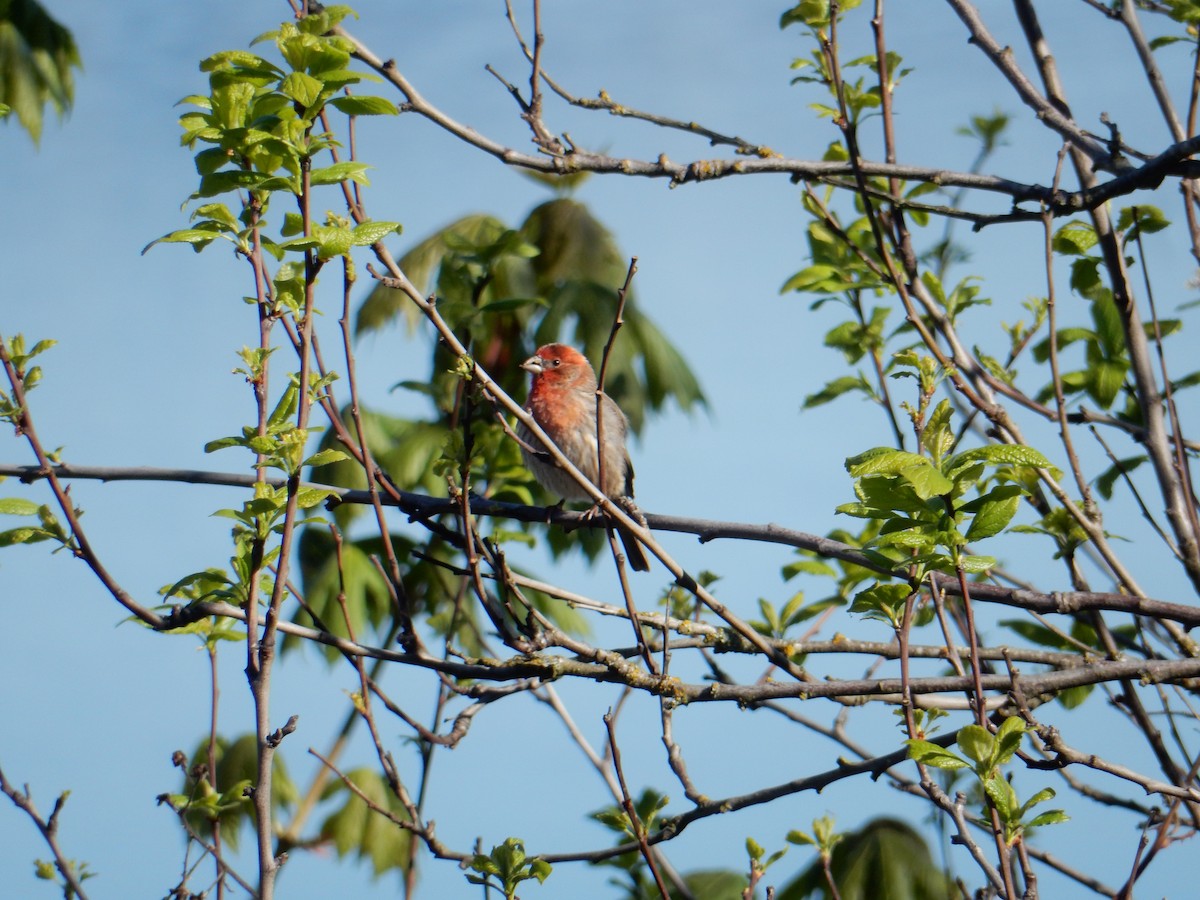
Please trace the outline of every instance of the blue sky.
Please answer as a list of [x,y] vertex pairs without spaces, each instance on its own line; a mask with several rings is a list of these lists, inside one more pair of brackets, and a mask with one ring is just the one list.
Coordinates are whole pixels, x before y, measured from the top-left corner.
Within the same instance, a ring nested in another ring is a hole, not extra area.
[[[241,461],[202,454],[204,442],[235,431],[252,417],[251,395],[234,369],[236,349],[255,340],[244,268],[227,253],[162,246],[140,256],[146,242],[184,224],[196,173],[178,139],[176,100],[205,88],[196,62],[216,50],[240,47],[287,16],[284,2],[119,3],[52,0],[48,8],[76,34],[84,60],[74,113],[61,125],[49,120],[39,150],[13,125],[0,129],[0,242],[6,258],[0,332],[59,340],[31,402],[42,439],[76,464],[231,468]],[[851,496],[843,459],[889,438],[880,413],[854,401],[801,413],[802,399],[842,370],[821,336],[839,319],[832,305],[810,313],[811,298],[779,295],[781,284],[804,263],[804,225],[798,186],[767,176],[681,187],[638,179],[594,178],[577,193],[640,262],[636,284],[642,306],[692,361],[711,400],[708,413],[658,417],[632,447],[642,507],[656,512],[783,525],[820,534],[841,523],[832,510]],[[60,836],[67,853],[101,874],[89,886],[93,897],[148,896],[179,877],[181,841],[170,816],[153,798],[179,785],[169,757],[204,733],[208,690],[206,660],[179,639],[152,635],[131,624],[80,563],[36,545],[0,554],[0,612],[9,623],[0,656],[0,764],[11,781],[29,784],[43,812],[70,788]],[[837,132],[806,107],[820,97],[788,84],[792,56],[807,52],[799,31],[776,27],[782,5],[620,1],[605,5],[545,4],[546,68],[571,90],[698,122],[802,158],[818,157]],[[456,848],[521,835],[531,851],[581,849],[607,840],[578,814],[609,803],[602,786],[546,711],[527,699],[480,717],[464,745],[440,756],[430,806],[443,840]],[[498,3],[361,1],[353,30],[453,117],[525,151],[529,136],[505,90],[483,68],[489,62],[517,84],[527,78]],[[360,156],[376,165],[367,199],[372,216],[404,222],[399,251],[463,214],[484,211],[516,223],[548,193],[413,115],[360,127]],[[126,589],[145,604],[181,575],[228,559],[228,524],[209,515],[241,498],[230,488],[78,484],[72,490],[97,549]],[[903,22],[896,4],[888,43],[916,67],[898,97],[900,161],[965,169],[975,147],[953,131],[972,114],[1021,111],[947,10],[929,3],[929,15]],[[681,717],[676,727],[695,778],[715,797],[832,767],[837,749],[758,715],[716,708]],[[921,818],[926,809],[875,786],[792,796],[764,811],[695,826],[671,847],[677,868],[741,867],[746,835],[773,849],[788,831],[830,811],[844,828],[885,812]],[[1105,33],[1094,15],[1082,32],[1062,3],[1045,14],[1078,119],[1093,128],[1105,110],[1147,150],[1167,143],[1143,90],[1123,79],[1119,51],[1105,72],[1082,68]],[[285,660],[272,705],[280,722],[299,712],[302,729],[286,745],[289,766],[300,780],[313,770],[306,747],[323,747],[345,710],[352,672],[326,669],[313,655]],[[719,595],[747,617],[761,595],[782,604],[796,587],[781,582],[784,549],[671,536],[662,541],[687,569],[720,571]],[[1045,292],[1037,225],[980,234],[970,266],[995,302],[984,321],[1014,321],[1023,298]],[[627,156],[689,160],[716,154],[702,143],[636,123],[551,106],[547,124],[587,145]],[[428,333],[411,342],[397,330],[367,338],[359,349],[359,380],[370,405],[401,415],[422,412],[419,401],[388,388],[424,374]],[[655,703],[639,698],[623,713],[619,729],[631,781],[666,784]],[[43,896],[29,861],[47,855],[29,822],[0,806],[0,882],[16,896]],[[367,869],[297,855],[282,876],[286,897],[367,894]],[[1025,126],[997,156],[995,169],[1016,179],[1049,182],[1056,144]],[[1192,298],[1187,247],[1167,239],[1151,244],[1166,308]],[[239,653],[223,654],[222,725],[232,733],[252,726]],[[573,684],[561,688],[592,742],[602,741],[601,713],[619,698],[614,690]],[[594,871],[559,867],[544,888],[528,887],[525,897],[599,895]],[[1137,564],[1151,594],[1183,598],[1152,546],[1138,548]],[[424,863],[425,896],[468,896],[466,884],[453,865]],[[1123,879],[1137,837],[1131,818],[1112,837],[1129,854],[1100,864],[1110,883]],[[565,566],[563,580],[587,593],[607,592],[607,570]],[[880,712],[859,725],[875,747],[887,746],[890,718]],[[4,434],[0,462],[30,462],[26,446]],[[6,482],[0,493],[46,499],[49,492]],[[636,589],[650,606],[663,584],[649,575]],[[1046,568],[1044,588],[1066,587],[1059,570]],[[1020,42],[1010,24],[996,23],[1002,41]],[[1172,194],[1153,200],[1177,216]],[[802,711],[827,721],[834,707]],[[393,893],[390,876],[376,886],[379,896]],[[805,855],[794,849],[785,864],[797,868]],[[868,35],[860,14],[853,41]]]

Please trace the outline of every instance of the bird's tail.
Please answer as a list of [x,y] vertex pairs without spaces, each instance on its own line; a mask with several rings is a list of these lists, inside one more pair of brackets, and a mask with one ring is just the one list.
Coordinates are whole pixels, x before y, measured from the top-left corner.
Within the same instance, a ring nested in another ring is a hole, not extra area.
[[[650,570],[650,562],[642,545],[634,535],[626,529],[618,528],[617,530],[623,546],[628,563],[634,571],[644,572]],[[623,497],[618,500],[619,505],[633,518],[638,521],[641,525],[646,526],[645,518],[630,497]]]

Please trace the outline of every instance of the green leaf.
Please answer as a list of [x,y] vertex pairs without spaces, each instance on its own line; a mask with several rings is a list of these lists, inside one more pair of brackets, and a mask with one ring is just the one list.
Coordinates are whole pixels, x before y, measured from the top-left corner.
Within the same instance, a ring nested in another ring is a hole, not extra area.
[[799,292],[803,293],[838,294],[853,286],[853,282],[840,267],[828,264],[815,264],[799,271],[789,278],[780,289],[780,293]]
[[318,451],[307,458],[303,461],[302,465],[309,466],[320,466],[351,459],[351,457],[346,452],[332,448],[328,448]]
[[958,733],[957,744],[964,754],[976,763],[989,763],[996,746],[995,738],[983,727],[972,724],[963,727]]
[[954,441],[954,434],[950,426],[953,410],[948,400],[943,399],[930,415],[922,434],[922,442],[933,458],[935,462],[940,461],[953,445]]
[[39,504],[25,499],[12,497],[13,498],[0,498],[0,514],[27,516],[37,515],[39,508]]
[[364,173],[372,166],[365,163],[357,162],[340,162],[327,167],[312,170],[310,174],[310,182],[313,186],[338,184],[348,180],[364,185],[370,185]]
[[807,396],[804,401],[803,408],[810,409],[830,402],[846,393],[853,391],[860,391],[870,398],[874,396],[873,389],[860,372],[859,374],[852,376],[841,376],[827,383],[821,391]]
[[268,421],[268,426],[278,426],[288,420],[298,409],[299,397],[299,388],[296,381],[292,380],[284,390],[276,406],[270,414]]
[[1022,812],[1028,811],[1038,804],[1054,798],[1057,793],[1051,788],[1045,788],[1037,792],[1022,805]]
[[1145,454],[1119,460],[1096,479],[1095,484],[1098,491],[1104,499],[1108,500],[1112,498],[1115,484],[1117,480],[1130,473],[1149,459]]
[[752,837],[747,837],[745,841],[746,850],[749,857],[753,860],[761,859],[765,853],[765,849]]
[[203,59],[199,67],[202,72],[210,72],[235,67],[251,71],[261,71],[281,75],[283,71],[262,57],[249,51],[236,49],[221,51]]
[[1009,444],[990,444],[983,447],[974,448],[955,455],[945,462],[944,468],[949,474],[965,465],[977,461],[981,461],[991,465],[1008,465],[1050,468],[1051,464],[1041,453],[1034,449],[1023,445]]
[[1067,255],[1084,255],[1099,241],[1094,228],[1090,225],[1079,221],[1070,221],[1063,225],[1054,235],[1052,239],[1052,247],[1055,252]]
[[912,593],[912,589],[909,585],[901,583],[877,583],[856,594],[850,607],[851,613],[864,613],[870,618],[881,619],[893,624],[897,623],[900,619],[905,601]]
[[993,556],[979,555],[967,555],[959,558],[958,563],[959,567],[967,574],[978,574],[986,572],[993,568],[997,565],[997,561]]
[[847,459],[845,466],[850,475],[856,478],[876,474],[897,474],[910,467],[931,466],[929,459],[918,454],[885,447],[877,447]]
[[1069,821],[1070,817],[1062,810],[1051,810],[1042,813],[1030,820],[1025,827],[1029,828],[1040,827],[1047,825]]
[[1101,360],[1093,363],[1088,369],[1087,392],[1103,409],[1111,408],[1121,390],[1129,365],[1123,360]]
[[[821,28],[827,26],[830,22],[830,5],[829,0],[803,0],[781,15],[780,28],[785,28],[792,24],[804,24],[811,28]],[[860,4],[862,0],[841,0],[839,7],[839,17],[847,11],[856,7]]]
[[1010,783],[998,774],[983,778],[982,785],[985,793],[999,814],[1002,821],[1011,826],[1019,821],[1020,810],[1015,791]]
[[683,875],[683,879],[692,897],[708,900],[743,900],[743,892],[746,882],[746,874],[724,870],[706,870],[704,871],[690,871]]
[[0,547],[29,543],[35,543],[50,539],[55,536],[43,528],[27,526],[0,532]]
[[902,469],[899,473],[902,478],[913,487],[919,497],[926,500],[948,494],[954,489],[954,483],[944,475],[926,459],[922,465],[915,465]]
[[1059,691],[1055,696],[1055,701],[1059,703],[1064,709],[1074,709],[1082,705],[1094,691],[1096,685],[1081,685],[1075,687],[1067,688]]
[[303,72],[295,71],[288,74],[279,85],[279,90],[291,99],[307,109],[317,103],[323,88],[322,82],[316,78]]
[[333,496],[334,492],[326,489],[310,488],[301,488],[297,493],[297,503],[300,509],[309,509],[318,506],[331,496]]
[[536,858],[530,862],[529,867],[530,872],[539,883],[544,883],[546,879],[552,872],[552,865],[545,860],[540,858]]
[[937,768],[949,770],[965,768],[970,768],[970,764],[965,760],[949,750],[931,742],[923,740],[912,739],[904,742],[908,747],[909,757],[917,762]]
[[1112,359],[1123,356],[1126,349],[1126,343],[1123,319],[1110,293],[1105,294],[1093,300],[1090,311],[1100,343],[1103,348],[1105,357]]
[[141,252],[143,255],[153,246],[160,243],[184,243],[191,244],[197,251],[204,248],[214,240],[223,236],[217,230],[204,228],[193,228],[174,231],[152,241],[143,248]]
[[318,241],[317,254],[320,259],[332,259],[342,255],[348,253],[354,244],[352,232],[348,228],[337,226],[327,226],[319,225],[312,228],[312,236]]
[[1052,648],[1066,652],[1079,652],[1079,647],[1045,626],[1029,621],[1004,619],[997,623],[1008,628],[1027,640],[1038,645]]
[[396,222],[374,221],[370,221],[359,224],[352,230],[352,241],[355,246],[370,246],[392,233],[401,233],[402,225]]
[[[353,855],[360,859],[370,859],[376,876],[392,869],[406,870],[410,859],[411,834],[368,807],[365,801],[345,787],[342,781],[334,780],[321,799],[326,801],[344,794],[345,800],[342,807],[327,817],[321,825],[319,833],[322,838],[332,843],[339,857]],[[375,804],[401,819],[408,819],[407,812],[379,772],[365,767],[349,771],[346,776]]]
[[399,115],[399,109],[390,101],[382,97],[374,96],[353,95],[336,97],[330,100],[329,104],[345,114],[354,116],[371,115]]
[[996,746],[996,754],[995,763],[1000,766],[1009,762],[1019,748],[1026,731],[1025,723],[1020,717],[1011,716],[1006,718],[997,731],[995,736]]
[[211,453],[221,449],[237,446],[245,446],[245,439],[238,437],[230,436],[210,441],[205,444],[203,449],[205,453]]
[[799,574],[810,574],[827,577],[836,577],[836,570],[830,564],[818,559],[801,559],[785,565],[781,571],[782,576],[785,581],[789,580]]
[[1080,257],[1072,261],[1070,278],[1069,282],[1071,289],[1083,297],[1090,299],[1098,299],[1111,295],[1111,291],[1105,286],[1100,274],[1101,259],[1097,257]]
[[1003,531],[1015,515],[1020,502],[1020,488],[1011,496],[990,500],[981,505],[972,520],[965,536],[968,543],[990,537]]
[[1118,217],[1118,230],[1125,231],[1136,225],[1137,229],[1144,233],[1152,233],[1164,230],[1169,227],[1171,223],[1157,207],[1146,205],[1122,208]]
[[40,141],[45,105],[50,104],[60,117],[71,109],[74,99],[73,69],[81,66],[80,56],[72,32],[49,15],[44,8],[48,3],[6,1],[0,4],[0,56],[3,73],[0,77],[0,118],[11,111],[36,144]]

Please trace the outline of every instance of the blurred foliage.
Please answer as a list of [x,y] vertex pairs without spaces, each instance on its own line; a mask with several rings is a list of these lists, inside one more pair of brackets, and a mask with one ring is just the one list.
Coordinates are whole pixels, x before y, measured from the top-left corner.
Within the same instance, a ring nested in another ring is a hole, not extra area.
[[[865,824],[861,829],[841,835],[830,851],[830,872],[841,900],[947,900],[959,896],[952,880],[934,863],[928,847],[918,832],[902,821],[891,818],[879,818]],[[776,894],[777,900],[803,900],[820,897],[824,900],[833,897],[819,856],[803,873]]]
[[48,102],[61,117],[71,109],[74,98],[73,68],[81,68],[81,59],[71,32],[57,21],[35,0],[0,0],[0,107],[8,106],[36,143],[40,141],[45,106]]
[[[354,855],[358,860],[370,859],[375,877],[393,869],[406,870],[412,863],[411,834],[371,808],[365,800],[347,787],[344,781],[337,779],[323,792],[322,801],[344,798],[344,804],[324,820],[320,828],[320,839],[332,842],[339,857]],[[347,772],[346,776],[371,803],[399,819],[406,820],[410,817],[384,778],[378,771],[363,767]]]

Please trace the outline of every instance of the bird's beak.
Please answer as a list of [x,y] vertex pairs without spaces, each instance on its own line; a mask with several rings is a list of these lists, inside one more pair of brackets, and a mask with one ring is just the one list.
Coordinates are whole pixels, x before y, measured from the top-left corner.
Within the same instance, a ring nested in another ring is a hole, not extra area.
[[520,368],[534,375],[540,374],[545,369],[542,360],[536,355],[531,357],[521,364]]

